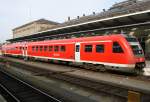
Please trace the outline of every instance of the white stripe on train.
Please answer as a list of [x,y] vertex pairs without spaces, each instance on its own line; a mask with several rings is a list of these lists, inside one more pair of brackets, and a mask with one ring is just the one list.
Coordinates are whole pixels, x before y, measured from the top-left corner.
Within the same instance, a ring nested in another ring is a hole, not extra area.
[[[80,60],[79,62],[83,62],[97,64],[103,64],[109,66],[120,67],[124,67],[131,68],[131,69],[135,68],[135,64],[121,64],[115,63],[103,62],[89,61],[84,60]],[[72,59],[58,58],[49,57],[41,56],[35,56],[29,55],[27,56],[32,57],[44,59],[50,59],[59,60],[68,61],[77,62],[73,59]],[[5,53],[7,54],[16,55],[14,56],[21,55],[22,57],[22,54],[17,54]]]

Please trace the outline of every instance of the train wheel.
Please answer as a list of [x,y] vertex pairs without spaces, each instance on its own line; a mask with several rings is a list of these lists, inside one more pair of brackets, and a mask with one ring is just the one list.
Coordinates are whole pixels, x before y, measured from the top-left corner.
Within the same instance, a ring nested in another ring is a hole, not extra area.
[[134,72],[136,75],[143,75],[143,70],[141,69],[135,69]]

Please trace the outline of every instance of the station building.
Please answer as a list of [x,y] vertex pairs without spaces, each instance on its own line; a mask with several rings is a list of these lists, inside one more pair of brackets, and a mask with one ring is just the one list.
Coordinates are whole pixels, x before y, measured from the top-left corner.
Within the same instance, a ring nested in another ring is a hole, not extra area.
[[33,21],[24,25],[21,26],[13,29],[12,32],[13,30],[13,38],[16,38],[30,35],[34,34],[38,32],[44,31],[52,28],[58,25],[59,23],[56,22],[43,19],[38,19],[40,20]]

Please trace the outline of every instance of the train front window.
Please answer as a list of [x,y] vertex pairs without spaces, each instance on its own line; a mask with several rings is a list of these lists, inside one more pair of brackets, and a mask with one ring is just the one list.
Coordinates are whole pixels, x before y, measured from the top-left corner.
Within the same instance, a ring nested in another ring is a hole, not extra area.
[[132,36],[134,37],[129,36],[127,37],[126,38],[126,39],[129,43],[131,47],[134,54],[135,55],[143,55],[143,52],[141,47],[137,39],[135,38],[137,37]]
[[134,37],[128,37],[125,39],[129,42],[138,42],[136,38]]
[[131,47],[133,51],[134,54],[137,55],[143,54],[141,47],[138,45],[131,45]]

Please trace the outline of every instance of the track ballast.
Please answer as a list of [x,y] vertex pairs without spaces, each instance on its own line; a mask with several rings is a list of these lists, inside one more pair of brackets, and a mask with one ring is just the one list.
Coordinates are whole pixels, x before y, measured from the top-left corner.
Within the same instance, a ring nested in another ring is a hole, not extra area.
[[9,74],[3,71],[0,71],[0,84],[1,94],[3,95],[6,100],[7,98],[7,102],[63,102],[45,93],[34,87],[30,85],[25,82],[24,82]]

